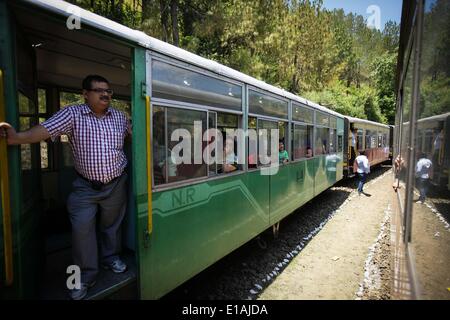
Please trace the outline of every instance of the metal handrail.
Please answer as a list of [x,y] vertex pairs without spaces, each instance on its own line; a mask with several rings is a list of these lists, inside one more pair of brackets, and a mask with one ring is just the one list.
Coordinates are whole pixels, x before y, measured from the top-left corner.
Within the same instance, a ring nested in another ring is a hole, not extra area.
[[150,97],[146,95],[146,136],[147,158],[147,180],[148,202],[148,216],[147,233],[148,235],[152,233],[153,226],[152,215],[152,160],[151,155],[152,157],[151,142],[151,122],[150,118],[151,114],[151,108]]
[[[3,213],[3,227],[5,270],[5,284],[8,286],[12,285],[13,281],[13,260],[12,231],[11,218],[10,201],[9,178],[9,174],[7,152],[7,143],[6,139],[0,139],[0,184],[1,198]],[[4,84],[3,78],[4,74],[0,68],[0,122],[5,121],[5,113]]]

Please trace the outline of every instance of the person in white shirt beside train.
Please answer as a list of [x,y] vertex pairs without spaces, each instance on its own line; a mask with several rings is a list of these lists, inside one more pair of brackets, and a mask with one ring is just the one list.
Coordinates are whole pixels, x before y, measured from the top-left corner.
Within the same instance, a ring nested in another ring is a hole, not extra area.
[[428,159],[426,153],[421,153],[418,158],[419,159],[416,164],[416,169],[415,169],[417,181],[417,187],[419,191],[420,195],[417,201],[424,204],[429,185],[429,181],[431,177],[432,171],[431,172],[432,166],[432,161]]
[[364,184],[366,180],[367,174],[371,173],[370,172],[370,164],[368,159],[365,154],[365,150],[359,151],[359,155],[355,160],[357,166],[358,182],[358,194],[360,197],[361,193],[367,195],[363,190]]

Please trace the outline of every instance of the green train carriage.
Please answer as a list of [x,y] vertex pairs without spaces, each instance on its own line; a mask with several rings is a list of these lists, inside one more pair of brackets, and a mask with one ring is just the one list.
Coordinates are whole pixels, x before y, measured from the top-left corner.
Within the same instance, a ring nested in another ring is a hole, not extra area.
[[[108,78],[115,93],[114,105],[127,113],[133,123],[133,140],[125,148],[129,162],[129,193],[128,209],[123,229],[123,244],[129,271],[120,277],[102,276],[102,280],[88,296],[92,299],[106,297],[127,289],[131,297],[146,299],[159,298],[285,217],[343,177],[344,120],[342,115],[226,67],[160,41],[62,1],[10,1],[0,0],[1,80],[0,117],[22,130],[43,121],[68,103],[79,101],[78,91],[82,80],[87,74],[98,73]],[[1,214],[0,294],[2,298],[65,298],[66,269],[70,262],[70,230],[65,203],[76,175],[66,139],[62,137],[54,143],[7,147],[3,141],[1,147],[1,165],[2,201]],[[252,165],[247,161],[234,172],[225,175],[217,165],[184,165],[174,168],[158,166],[156,145],[162,146],[168,156],[170,132],[181,127],[191,128],[193,120],[202,121],[203,128],[232,129],[279,129],[291,159],[288,164],[280,166],[277,175],[260,174],[272,170],[259,163]],[[80,29],[68,29],[68,19],[80,17]]]

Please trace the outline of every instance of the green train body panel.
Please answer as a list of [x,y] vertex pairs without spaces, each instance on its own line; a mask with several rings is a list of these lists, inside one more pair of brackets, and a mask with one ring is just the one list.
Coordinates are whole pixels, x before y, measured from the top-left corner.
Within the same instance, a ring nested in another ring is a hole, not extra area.
[[[141,266],[146,269],[142,271],[141,298],[156,298],[172,289],[255,236],[269,226],[269,176],[262,176],[257,172],[246,174],[242,174],[185,187],[153,193],[153,230],[147,249],[141,251]],[[147,220],[145,215],[142,219]]]
[[314,195],[314,177],[308,167],[312,167],[314,159],[308,159],[280,167],[277,174],[269,177],[271,181],[270,188],[270,210],[270,220],[272,224],[280,220],[311,199]]

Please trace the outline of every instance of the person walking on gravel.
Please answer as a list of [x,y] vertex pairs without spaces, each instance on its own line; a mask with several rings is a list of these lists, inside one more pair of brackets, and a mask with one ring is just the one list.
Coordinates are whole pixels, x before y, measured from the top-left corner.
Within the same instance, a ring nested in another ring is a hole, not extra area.
[[367,174],[371,173],[370,172],[370,164],[368,159],[365,154],[364,150],[362,150],[359,155],[355,160],[357,166],[358,182],[358,195],[361,195],[361,193],[365,194],[363,190],[364,184],[366,180]]

